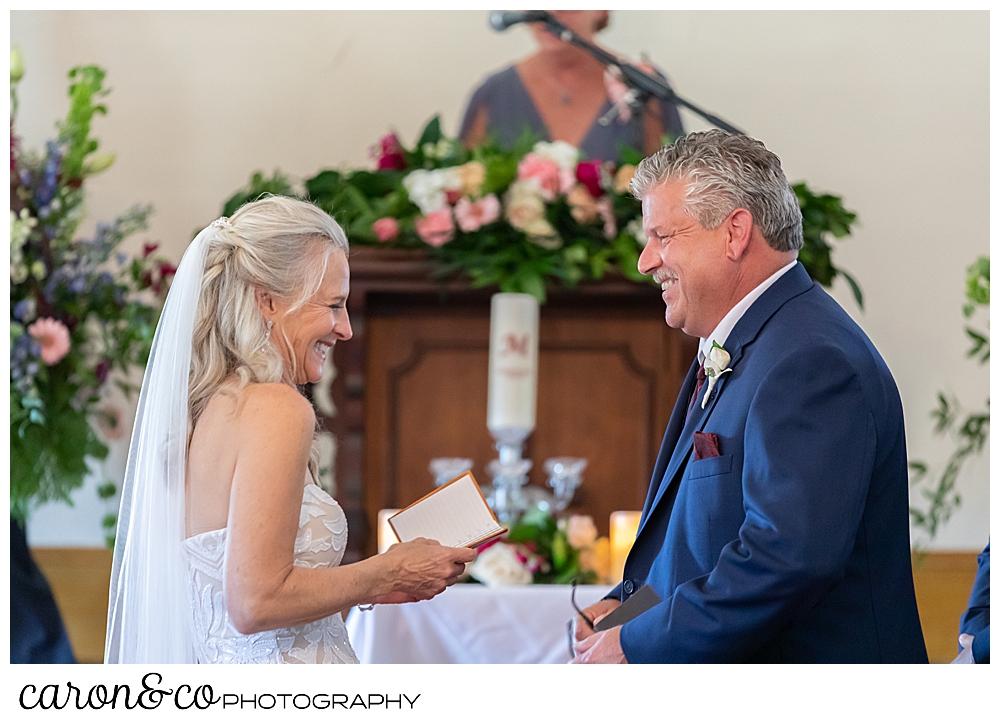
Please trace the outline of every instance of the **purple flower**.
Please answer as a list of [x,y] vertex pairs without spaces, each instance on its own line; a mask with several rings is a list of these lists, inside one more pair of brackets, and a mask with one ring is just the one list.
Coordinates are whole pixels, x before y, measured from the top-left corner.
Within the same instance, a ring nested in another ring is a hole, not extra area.
[[39,207],[46,207],[54,198],[58,189],[58,177],[62,156],[61,151],[57,143],[49,140],[46,145],[46,157],[44,167],[44,173],[43,184],[36,194],[36,202]]
[[87,284],[86,275],[80,274],[72,279],[69,284],[70,291],[74,293],[83,293],[86,289]]
[[14,318],[21,322],[28,321],[26,319],[29,315],[33,315],[34,305],[34,298],[27,298],[17,303],[14,308],[13,313]]

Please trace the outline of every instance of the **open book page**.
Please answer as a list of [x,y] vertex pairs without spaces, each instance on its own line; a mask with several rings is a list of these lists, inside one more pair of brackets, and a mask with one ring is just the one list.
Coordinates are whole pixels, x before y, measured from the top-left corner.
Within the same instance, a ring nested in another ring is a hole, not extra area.
[[400,541],[404,542],[420,537],[435,540],[445,546],[460,547],[477,545],[506,531],[499,523],[488,506],[472,474],[468,473],[436,490],[390,518],[389,522]]

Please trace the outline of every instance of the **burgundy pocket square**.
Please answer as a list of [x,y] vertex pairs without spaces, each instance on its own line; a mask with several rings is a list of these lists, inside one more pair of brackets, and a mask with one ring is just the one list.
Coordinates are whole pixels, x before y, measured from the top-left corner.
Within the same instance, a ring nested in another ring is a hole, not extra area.
[[694,431],[694,460],[696,461],[715,457],[719,457],[721,453],[717,434]]

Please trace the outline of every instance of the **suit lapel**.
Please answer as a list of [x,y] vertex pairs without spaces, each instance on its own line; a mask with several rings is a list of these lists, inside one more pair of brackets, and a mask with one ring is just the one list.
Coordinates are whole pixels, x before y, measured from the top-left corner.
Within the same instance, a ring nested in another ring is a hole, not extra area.
[[714,386],[704,409],[701,408],[701,400],[696,401],[690,417],[684,424],[685,404],[694,388],[693,378],[697,368],[697,357],[689,372],[682,390],[687,392],[676,403],[658,458],[637,536],[640,534],[653,509],[659,504],[689,456],[693,446],[693,433],[697,430],[702,431],[728,381],[737,370],[745,349],[756,337],[768,319],[790,299],[803,293],[813,286],[813,282],[800,262],[776,281],[750,307],[736,325],[726,341],[726,348],[731,356],[729,367],[735,370],[720,377]]

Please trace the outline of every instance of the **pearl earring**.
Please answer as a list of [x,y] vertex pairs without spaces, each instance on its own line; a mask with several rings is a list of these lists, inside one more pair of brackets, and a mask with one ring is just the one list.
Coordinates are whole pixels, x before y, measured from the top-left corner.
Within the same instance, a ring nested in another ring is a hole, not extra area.
[[265,340],[264,344],[269,343],[272,329],[273,325],[273,320],[267,320],[267,326]]

